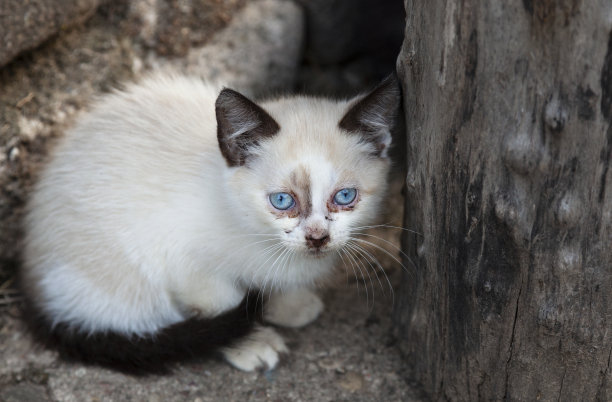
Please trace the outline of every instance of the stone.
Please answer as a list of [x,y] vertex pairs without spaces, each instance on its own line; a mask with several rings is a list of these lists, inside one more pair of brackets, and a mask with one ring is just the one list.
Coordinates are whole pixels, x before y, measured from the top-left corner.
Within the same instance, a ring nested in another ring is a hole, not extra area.
[[0,392],[0,400],[6,402],[41,402],[50,401],[44,387],[40,385],[25,382],[7,387]]
[[189,74],[201,76],[207,80],[218,81],[252,96],[263,96],[289,90],[293,85],[301,56],[303,37],[303,16],[300,8],[291,1],[261,0],[249,3],[240,12],[235,15],[231,24],[219,32],[204,47],[191,49],[185,58],[171,63],[173,67]]
[[247,0],[133,0],[129,2],[128,20],[130,25],[130,30],[134,30],[146,46],[156,51],[157,54],[172,57],[185,56],[191,48],[200,46],[207,42],[215,33],[228,24],[238,9],[244,6]]
[[338,385],[342,388],[350,392],[356,392],[362,389],[364,384],[364,380],[363,376],[359,373],[352,371],[348,371],[350,372],[345,373],[343,377],[338,381]]
[[63,0],[59,1],[49,0],[3,0],[0,4],[0,41],[2,45],[0,49],[0,67],[8,62],[23,51],[34,48],[59,31],[73,25],[81,23],[88,19],[100,4],[102,0]]

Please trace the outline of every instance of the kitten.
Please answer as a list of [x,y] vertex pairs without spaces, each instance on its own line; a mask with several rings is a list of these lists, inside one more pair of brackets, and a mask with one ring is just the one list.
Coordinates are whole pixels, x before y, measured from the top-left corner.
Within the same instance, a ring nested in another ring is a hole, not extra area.
[[[248,371],[263,366],[273,368],[286,348],[282,337],[259,321],[297,328],[315,320],[324,305],[311,288],[329,276],[353,228],[372,222],[385,193],[391,126],[400,101],[397,80],[390,76],[367,95],[346,102],[298,96],[270,100],[257,104],[232,89],[219,89],[196,78],[156,75],[101,100],[58,144],[32,193],[25,222],[26,231],[22,283],[30,308],[28,315],[34,329],[65,356],[135,372],[165,370],[167,363],[204,355],[218,349],[233,366]],[[263,312],[261,301],[269,295]]]

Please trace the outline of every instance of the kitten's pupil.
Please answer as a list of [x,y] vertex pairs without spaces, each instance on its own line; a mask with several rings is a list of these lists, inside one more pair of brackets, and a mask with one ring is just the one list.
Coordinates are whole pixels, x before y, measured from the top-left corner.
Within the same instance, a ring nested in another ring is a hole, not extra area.
[[290,194],[283,192],[274,193],[270,194],[269,198],[271,203],[273,207],[279,210],[286,210],[294,206],[295,202],[293,198]]
[[334,196],[334,202],[338,205],[347,205],[354,201],[356,197],[357,193],[357,190],[353,188],[346,188],[339,190]]

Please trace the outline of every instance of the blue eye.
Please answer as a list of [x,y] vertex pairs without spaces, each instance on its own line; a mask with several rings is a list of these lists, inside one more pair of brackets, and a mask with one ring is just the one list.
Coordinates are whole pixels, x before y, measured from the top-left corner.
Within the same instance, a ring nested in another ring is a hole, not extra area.
[[355,199],[357,195],[357,190],[353,188],[345,188],[340,190],[334,195],[333,200],[335,204],[340,205],[347,205],[353,202]]
[[273,193],[269,195],[269,199],[274,208],[281,210],[285,210],[289,209],[295,205],[295,201],[291,195],[287,193],[283,192],[279,192],[277,193]]

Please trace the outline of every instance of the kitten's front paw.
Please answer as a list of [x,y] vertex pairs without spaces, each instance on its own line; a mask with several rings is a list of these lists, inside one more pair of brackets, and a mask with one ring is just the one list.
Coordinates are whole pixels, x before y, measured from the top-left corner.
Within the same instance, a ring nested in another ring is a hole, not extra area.
[[279,360],[279,354],[289,352],[282,337],[271,328],[267,327],[258,327],[256,331],[233,347],[223,349],[222,352],[226,360],[235,367],[244,371],[252,371],[262,367],[269,369],[273,369],[277,364]]
[[323,310],[324,305],[320,298],[314,293],[306,289],[300,289],[286,293],[278,293],[273,295],[265,307],[265,320],[273,324],[282,326],[295,328],[304,326],[315,320]]

